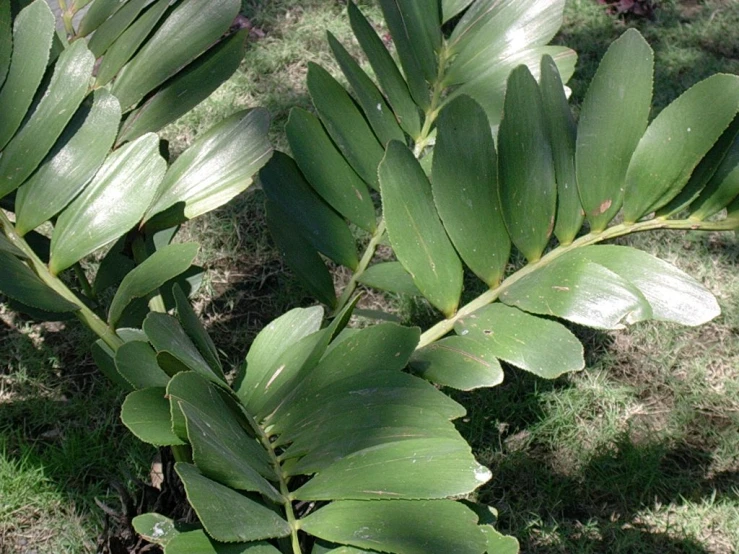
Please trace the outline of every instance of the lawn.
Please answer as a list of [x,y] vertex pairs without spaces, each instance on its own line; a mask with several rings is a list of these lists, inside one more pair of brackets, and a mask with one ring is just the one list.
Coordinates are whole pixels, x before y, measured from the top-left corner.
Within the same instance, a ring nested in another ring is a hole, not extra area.
[[[735,234],[653,233],[630,241],[688,271],[717,295],[723,314],[709,325],[694,329],[659,323],[640,324],[623,331],[603,333],[574,329],[587,346],[587,370],[550,382],[508,369],[502,387],[457,396],[470,410],[460,426],[481,462],[491,467],[494,477],[477,498],[498,508],[498,528],[519,538],[524,553],[735,553],[739,547],[739,241]],[[84,347],[85,333],[74,323],[35,325],[0,304],[0,552],[92,553],[108,518],[95,500],[121,511],[120,490],[135,490],[137,480],[147,480],[154,451],[132,438],[117,420],[121,396],[99,377]],[[192,113],[165,130],[176,154],[202,130],[240,108],[262,104],[273,113],[272,139],[279,149],[288,149],[282,131],[291,106],[311,107],[305,86],[306,62],[313,61],[337,71],[324,39],[327,28],[348,45],[352,44],[342,2],[331,0],[244,0],[244,14],[265,36],[252,41],[239,72]],[[226,359],[235,364],[242,358],[258,329],[287,309],[314,301],[285,270],[266,233],[261,192],[255,189],[189,227],[186,232],[203,244],[202,256],[210,275],[196,303]],[[660,0],[654,19],[625,20],[608,15],[594,0],[568,0],[565,24],[556,41],[573,47],[581,54],[577,73],[570,84],[577,107],[605,49],[627,26],[638,26],[656,52],[655,113],[692,84],[717,71],[739,73],[739,4],[734,0]],[[394,311],[407,323],[417,323],[429,315],[425,307],[405,298],[370,297],[367,301]],[[359,3],[379,23],[379,12],[371,0]]]

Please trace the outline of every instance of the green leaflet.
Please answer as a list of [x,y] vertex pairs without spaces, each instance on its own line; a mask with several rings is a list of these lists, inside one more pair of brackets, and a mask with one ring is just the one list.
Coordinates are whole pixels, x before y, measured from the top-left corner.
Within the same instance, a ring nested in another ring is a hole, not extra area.
[[78,305],[68,301],[48,286],[24,263],[6,250],[0,250],[0,266],[2,270],[0,274],[0,292],[12,299],[42,311],[57,313],[74,312],[80,309]]
[[177,313],[177,317],[183,329],[196,346],[198,350],[215,372],[219,373],[223,371],[222,367],[216,347],[191,305],[187,297],[178,283],[173,286],[173,295],[176,305]]
[[475,0],[442,0],[442,12],[443,16],[442,19],[444,23],[448,21],[461,12],[471,4]]
[[118,0],[95,0],[83,17],[78,28],[78,34],[81,36],[86,36],[94,31],[110,17],[126,4]]
[[166,164],[159,154],[158,138],[150,133],[110,154],[92,181],[83,191],[59,216],[52,236],[50,269],[55,275],[72,265],[88,254],[116,239],[140,221],[150,203],[166,169]]
[[46,160],[26,183],[19,188],[16,197],[16,230],[22,236],[50,219],[67,206],[92,178],[100,167],[113,144],[121,116],[120,107],[117,100],[106,89],[99,89],[91,96],[92,106],[84,104],[69,123]]
[[576,153],[577,179],[581,201],[592,230],[597,232],[603,230],[620,209],[623,201],[626,175],[630,160],[646,128],[652,96],[653,62],[653,51],[638,31],[632,29],[627,31],[611,45],[602,60],[585,96],[579,118]]
[[117,96],[125,112],[131,109],[148,93],[172,76],[212,46],[230,27],[240,8],[240,2],[236,0],[211,0],[205,6],[200,0],[185,0],[177,6],[155,33],[121,71],[112,88],[113,94]]
[[415,284],[410,274],[405,270],[400,262],[385,262],[370,266],[367,270],[360,275],[358,281],[363,284],[377,289],[400,294],[405,294],[413,296],[421,296],[421,292]]
[[477,523],[477,515],[460,503],[444,500],[416,502],[403,500],[369,502],[363,501],[347,501],[333,502],[301,520],[301,528],[311,534],[326,540],[374,550],[381,544],[383,551],[402,554],[482,554],[486,551],[487,543],[485,535]]
[[102,339],[98,339],[91,347],[91,354],[97,366],[105,376],[123,390],[127,392],[134,390],[130,383],[125,379],[121,375],[117,370],[114,360],[115,353]]
[[456,311],[462,288],[462,266],[436,212],[429,182],[417,160],[404,144],[394,141],[389,144],[386,156],[379,168],[385,216],[389,237],[399,261],[411,275],[417,287],[432,304],[449,317]]
[[739,135],[736,135],[731,145],[712,176],[708,181],[698,197],[690,206],[691,218],[699,220],[705,219],[713,215],[728,205],[739,193]]
[[544,108],[539,87],[526,66],[519,66],[509,77],[505,104],[504,117],[501,123],[498,137],[499,155],[499,191],[502,214],[512,242],[525,255],[529,262],[535,262],[541,257],[554,228],[557,194],[553,156],[544,118]]
[[414,352],[413,356],[410,362],[410,367],[417,375],[437,384],[467,391],[483,387],[493,387],[499,385],[503,380],[503,370],[498,360],[493,356],[485,345],[468,338],[459,336],[451,336],[432,343]]
[[482,529],[487,538],[487,552],[491,554],[519,554],[519,544],[516,538],[509,536],[502,535],[490,525],[483,525]]
[[4,235],[0,234],[0,253],[4,253],[11,254],[16,257],[24,259],[29,258],[18,248],[9,240]]
[[164,554],[282,554],[276,548],[268,543],[263,542],[239,543],[219,543],[211,539],[201,530],[184,532],[172,538],[165,547]]
[[[273,151],[266,137],[270,119],[267,110],[258,108],[253,110],[238,112],[207,131],[196,140],[170,167],[159,186],[155,197],[145,216],[145,220],[174,207],[179,207],[185,219],[192,219],[223,205],[250,185],[254,174],[266,163]],[[168,221],[167,228],[173,223]]]
[[134,299],[144,297],[155,291],[165,283],[183,273],[190,267],[198,253],[199,247],[197,243],[170,244],[158,250],[125,276],[113,299],[109,310],[108,321],[111,327],[115,327],[124,310]]
[[[4,85],[0,91],[0,113],[4,114],[0,120],[0,151],[4,148],[16,132],[33,100],[36,91],[45,73],[55,27],[55,18],[45,0],[36,0],[17,15],[13,27],[12,53]],[[0,191],[6,186],[0,182]]]
[[575,163],[575,156],[577,127],[568,103],[562,81],[555,62],[549,55],[542,57],[540,87],[544,108],[544,117],[552,150],[557,184],[557,212],[554,233],[561,244],[568,245],[574,240],[582,226],[584,215],[578,192]]
[[559,323],[528,314],[497,302],[481,309],[455,323],[454,329],[458,335],[472,339],[485,346],[489,353],[498,358],[547,379],[553,379],[567,372],[578,371],[584,368],[583,346],[572,333]]
[[6,78],[10,65],[11,55],[13,47],[13,41],[10,2],[3,2],[0,6],[0,89]]
[[683,189],[697,165],[709,151],[732,121],[739,109],[739,77],[732,75],[715,75],[692,87],[661,112],[651,124],[637,146],[628,168],[624,196],[624,217],[626,223],[631,223],[665,205]]
[[122,406],[121,413],[121,419],[125,426],[138,438],[144,442],[157,446],[169,446],[186,444],[173,433],[170,421],[169,401],[165,397],[165,390],[162,386],[135,391],[128,395]]
[[147,342],[134,340],[121,345],[115,353],[115,366],[118,373],[136,389],[144,389],[152,387],[165,388],[169,382],[170,378],[168,374],[163,371],[157,362],[156,353]]
[[378,81],[397,117],[399,125],[410,135],[415,139],[419,136],[421,129],[419,110],[411,96],[406,83],[392,57],[372,26],[353,2],[347,2],[348,13],[351,26],[357,40],[365,53]]
[[[138,108],[130,113],[121,129],[117,144],[132,140],[148,132],[155,132],[186,113],[209,96],[235,72],[244,56],[245,41],[248,35],[248,31],[241,31],[221,41],[188,65],[160,87],[154,96]],[[112,56],[111,51],[105,57]]]
[[286,129],[286,133],[295,161],[310,185],[327,203],[343,216],[371,234],[376,228],[375,209],[366,185],[335,147],[318,119],[307,111],[295,107],[291,110]]
[[177,463],[175,468],[184,485],[188,500],[208,533],[217,540],[226,542],[249,541],[288,536],[291,531],[289,524],[269,508],[250,499],[231,489],[201,475],[193,464]]
[[160,545],[165,546],[168,542],[181,533],[181,526],[172,520],[157,513],[147,513],[135,517],[132,521],[132,525],[137,534],[149,541]]
[[497,285],[504,273],[510,251],[510,241],[501,213],[498,191],[496,150],[487,117],[481,107],[468,97],[460,96],[445,107],[441,113],[437,125],[437,138],[434,153],[431,179],[435,203],[443,224],[458,253],[474,273],[489,286]]
[[127,0],[122,7],[113,15],[101,24],[89,41],[88,46],[97,59],[102,56],[114,42],[126,29],[130,27],[139,14],[152,0]]
[[[18,187],[30,176],[51,149],[87,93],[89,81],[95,60],[83,41],[78,41],[62,52],[55,66],[51,82],[33,113],[5,148],[0,159],[0,197],[4,196]],[[3,107],[0,99],[0,110]],[[4,89],[8,88],[9,82]]]

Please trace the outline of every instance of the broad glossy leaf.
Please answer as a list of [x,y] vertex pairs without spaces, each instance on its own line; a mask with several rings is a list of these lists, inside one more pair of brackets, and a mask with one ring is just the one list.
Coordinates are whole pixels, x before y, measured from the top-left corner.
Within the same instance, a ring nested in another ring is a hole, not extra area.
[[388,105],[384,97],[375,84],[343,46],[332,34],[328,31],[328,41],[333,53],[339,64],[368,120],[381,144],[385,145],[392,140],[405,141],[405,135],[399,126],[394,114]]
[[448,21],[460,13],[470,5],[475,0],[442,0],[441,4],[442,6],[443,23]]
[[699,220],[710,217],[728,205],[739,193],[739,134],[738,134],[711,178],[696,200],[690,206],[691,218]]
[[159,154],[159,140],[154,134],[148,134],[110,154],[92,181],[72,203],[59,216],[52,236],[50,268],[55,275],[72,265],[88,254],[116,239],[139,222],[150,203],[166,169],[166,164]]
[[188,219],[193,219],[222,205],[247,188],[252,182],[253,175],[265,164],[272,152],[267,136],[270,116],[266,110],[259,108],[250,111],[237,113],[212,128],[197,139],[177,160],[168,170],[158,189],[154,200],[146,215],[147,219],[178,204],[184,204],[183,214]]
[[491,525],[483,525],[482,529],[487,538],[487,552],[491,554],[519,554],[519,543],[515,537],[502,535]]
[[260,173],[260,180],[268,199],[279,207],[289,219],[282,221],[282,225],[290,225],[290,233],[300,233],[316,249],[337,263],[355,269],[359,262],[357,255],[355,242],[347,225],[311,188],[305,180],[294,161],[286,155],[277,151]]
[[350,454],[319,473],[293,493],[294,498],[300,500],[374,500],[383,498],[426,499],[436,498],[440,499],[469,493],[491,479],[490,471],[476,462],[466,442],[460,437],[456,439],[416,439],[382,444]]
[[570,109],[559,72],[553,59],[547,55],[542,59],[541,68],[540,87],[544,108],[544,117],[552,149],[557,185],[557,211],[554,232],[560,243],[566,245],[574,240],[582,226],[584,215],[578,192],[576,176],[575,157],[577,127]]
[[578,125],[576,157],[578,187],[582,204],[592,230],[597,232],[603,230],[620,209],[623,201],[626,175],[630,160],[646,128],[652,97],[653,63],[653,51],[638,31],[632,29],[627,31],[611,45],[603,58],[584,98]]
[[140,341],[130,341],[119,347],[115,354],[115,366],[119,374],[123,376],[135,389],[145,389],[151,387],[166,387],[170,379],[169,375],[163,371],[157,362],[156,353],[148,343]]
[[34,308],[47,312],[61,313],[78,311],[81,307],[67,300],[44,283],[26,264],[7,251],[0,250],[0,266],[2,270],[0,274],[0,292],[10,298]]
[[634,222],[645,215],[661,207],[674,198],[683,189],[697,165],[709,151],[732,121],[739,109],[739,76],[729,75],[715,75],[692,87],[662,111],[650,125],[633,154],[626,176],[626,184],[624,194],[624,218],[627,223]]
[[420,134],[421,128],[419,110],[411,97],[408,87],[395,62],[377,33],[353,2],[347,2],[350,23],[353,31],[369,62],[373,69],[378,81],[397,117],[400,125],[408,134],[415,138]]
[[541,257],[554,228],[557,197],[557,188],[552,150],[544,118],[544,108],[539,87],[526,66],[519,66],[509,77],[503,118],[498,135],[499,157],[499,187],[500,203],[504,220],[512,241],[530,262],[535,262]]
[[64,131],[46,160],[26,183],[19,188],[16,197],[16,229],[22,236],[47,221],[66,207],[93,177],[104,161],[113,144],[120,120],[121,114],[117,99],[104,89],[99,89],[91,98],[91,105],[85,103],[77,112]]
[[78,28],[77,33],[81,36],[86,36],[94,31],[110,17],[126,4],[118,0],[95,0],[83,17]]
[[186,491],[188,500],[208,533],[217,540],[226,542],[249,541],[288,536],[291,531],[290,525],[271,509],[235,491],[201,475],[195,467],[189,464],[177,463],[175,469],[182,480]]
[[415,373],[421,377],[437,384],[467,391],[483,387],[492,387],[500,384],[503,380],[503,371],[499,362],[484,345],[471,339],[459,336],[452,336],[437,341],[416,351],[411,359],[410,366]]
[[373,188],[378,188],[377,168],[383,156],[383,149],[366,120],[344,88],[322,67],[309,62],[307,85],[314,105],[323,123],[332,139],[360,177]]
[[157,0],[150,8],[119,36],[107,50],[97,72],[96,81],[96,86],[103,86],[113,79],[118,72],[134,54],[159,21],[169,6],[169,0]]
[[370,266],[368,269],[359,276],[358,281],[363,284],[371,287],[390,292],[415,296],[421,296],[421,292],[415,284],[410,274],[405,270],[400,262],[385,262]]
[[172,539],[165,547],[164,554],[280,554],[280,551],[273,546],[266,542],[234,543],[217,543],[201,530],[197,530],[181,533]]
[[95,56],[97,58],[101,57],[121,34],[130,26],[141,12],[152,0],[127,0],[121,8],[107,20],[101,24],[89,41],[88,46]]
[[584,368],[583,346],[572,333],[559,323],[529,314],[497,302],[479,310],[455,323],[455,331],[458,335],[472,339],[486,347],[490,354],[511,364],[548,379],[553,379],[567,372],[578,371]]
[[190,303],[182,288],[179,284],[175,284],[173,288],[173,294],[177,310],[177,317],[184,330],[213,369],[217,372],[222,372],[222,367],[216,347]]
[[131,112],[123,125],[117,142],[120,143],[132,140],[148,132],[156,132],[189,111],[210,95],[235,72],[243,58],[246,38],[249,31],[241,31],[221,41],[190,64],[161,86],[154,96],[137,109]]
[[461,504],[450,500],[422,501],[393,500],[389,501],[343,501],[333,502],[301,520],[301,528],[307,532],[322,539],[368,549],[403,554],[483,554],[486,550],[487,542],[482,530],[477,524],[478,516]]
[[176,7],[154,34],[120,73],[111,90],[118,97],[125,112],[135,106],[144,96],[173,75],[209,48],[229,29],[241,6],[239,0],[210,0],[205,6],[200,0],[185,0]]
[[32,174],[50,150],[79,106],[87,92],[89,81],[95,60],[82,41],[78,41],[62,52],[56,64],[49,86],[33,112],[23,126],[5,148],[0,159],[0,196],[4,196],[18,187]]
[[618,329],[632,323],[649,319],[652,315],[651,307],[645,297],[631,283],[605,267],[588,261],[576,254],[566,255],[550,264],[539,269],[519,280],[500,295],[500,301],[531,313],[560,317],[579,324],[600,329]]
[[295,107],[291,112],[286,128],[286,133],[295,161],[310,185],[323,199],[341,215],[368,232],[374,232],[376,227],[375,208],[366,185],[350,166],[342,155],[335,147],[318,119],[307,111]]
[[322,258],[311,244],[291,227],[284,224],[290,218],[275,203],[267,201],[266,205],[267,221],[271,236],[289,268],[297,275],[302,283],[319,301],[331,306],[336,305],[336,297],[332,277]]
[[217,383],[222,383],[224,378],[221,372],[210,367],[175,318],[163,313],[152,312],[147,315],[143,328],[151,343],[159,353],[167,352],[187,367],[208,379]]
[[379,169],[385,215],[389,237],[399,261],[411,275],[417,287],[432,304],[448,316],[456,311],[462,288],[462,266],[436,212],[429,182],[417,160],[404,144],[394,141],[389,144],[386,156]]
[[190,267],[198,253],[199,247],[198,243],[185,243],[183,244],[171,244],[157,251],[126,275],[112,300],[109,312],[108,321],[111,326],[115,327],[124,310],[134,299],[144,297],[155,291],[165,283],[181,274]]
[[13,41],[10,2],[3,2],[0,6],[0,89],[6,78],[10,65],[11,55],[13,47]]
[[[0,91],[0,111],[3,115],[0,119],[0,151],[4,148],[13,136],[23,120],[46,70],[55,24],[54,16],[45,0],[36,0],[18,14],[13,25],[12,54],[4,85]],[[2,184],[0,190],[6,187]]]
[[475,274],[489,286],[495,286],[500,280],[505,270],[510,251],[510,240],[502,217],[498,192],[496,150],[488,121],[484,111],[475,101],[465,96],[460,96],[444,108],[437,123],[437,135],[431,179],[435,204],[447,232],[460,256]]
[[645,252],[624,246],[606,245],[608,246],[589,246],[578,253],[586,259],[604,266],[633,284],[651,304],[654,319],[674,322],[691,326],[701,325],[720,315],[720,309],[715,298],[704,286],[688,275],[670,264]]
[[121,408],[121,419],[126,426],[136,437],[145,442],[157,446],[169,446],[186,444],[173,433],[170,417],[169,401],[165,397],[165,390],[162,386],[135,391],[128,395]]

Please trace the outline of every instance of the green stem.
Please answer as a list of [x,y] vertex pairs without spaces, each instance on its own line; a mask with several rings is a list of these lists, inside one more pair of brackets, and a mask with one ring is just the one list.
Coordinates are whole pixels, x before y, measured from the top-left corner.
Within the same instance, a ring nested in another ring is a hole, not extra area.
[[77,263],[72,267],[83,291],[86,296],[91,299],[94,299],[96,296],[88,279],[83,269],[79,263]]
[[437,77],[434,83],[431,101],[429,106],[425,113],[424,123],[419,135],[415,140],[414,155],[418,158],[420,158],[429,141],[432,127],[438,116],[440,109],[441,96],[445,88],[443,84],[444,77],[448,60],[448,52],[446,46],[442,46],[439,55],[439,63]]
[[440,339],[452,330],[456,322],[494,301],[505,291],[522,278],[549,264],[572,250],[633,233],[661,229],[682,230],[725,231],[735,229],[737,222],[726,220],[715,222],[706,222],[694,220],[668,220],[659,218],[633,224],[618,224],[599,233],[591,233],[583,236],[568,245],[558,247],[548,253],[539,260],[524,267],[507,278],[497,287],[485,292],[458,310],[454,316],[441,321],[422,334],[417,348],[421,348]]
[[67,33],[68,37],[74,37],[74,30],[72,22],[73,16],[73,12],[67,8],[66,0],[57,0],[62,14],[62,17],[66,33]]
[[78,298],[57,276],[53,275],[28,244],[16,231],[13,224],[4,212],[0,209],[0,224],[9,240],[26,255],[32,268],[40,279],[48,286],[64,298],[76,305],[80,309],[74,313],[82,322],[105,342],[114,352],[124,343],[110,327]]

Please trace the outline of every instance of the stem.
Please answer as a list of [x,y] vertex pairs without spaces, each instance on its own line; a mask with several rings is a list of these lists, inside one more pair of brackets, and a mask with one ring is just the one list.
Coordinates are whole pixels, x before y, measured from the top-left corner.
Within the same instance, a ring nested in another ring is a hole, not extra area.
[[57,276],[53,275],[24,239],[18,235],[11,221],[4,212],[0,209],[0,223],[8,239],[27,256],[28,260],[36,274],[44,283],[65,299],[79,307],[75,314],[82,322],[105,342],[114,352],[124,343],[109,326],[77,297]]
[[598,233],[590,233],[579,238],[567,246],[560,246],[549,252],[536,262],[527,265],[504,280],[500,285],[485,292],[458,310],[454,316],[441,321],[424,332],[421,336],[418,349],[438,340],[452,330],[456,322],[496,300],[500,294],[524,277],[549,264],[572,250],[629,234],[639,232],[662,229],[681,230],[721,231],[734,230],[738,222],[726,220],[715,222],[706,222],[694,220],[668,220],[659,218],[633,224],[619,224]]
[[425,113],[424,123],[419,135],[415,140],[414,155],[418,158],[422,155],[423,151],[428,144],[429,138],[433,124],[438,116],[440,108],[441,95],[444,89],[443,81],[448,59],[448,51],[444,44],[439,53],[439,63],[437,77],[434,83],[431,101],[429,106]]
[[89,298],[94,299],[96,296],[88,279],[82,267],[79,263],[74,264],[73,269],[82,289],[84,294]]
[[68,37],[74,37],[74,30],[72,22],[73,14],[68,8],[65,0],[57,0],[62,14],[62,17],[66,33],[67,33]]

